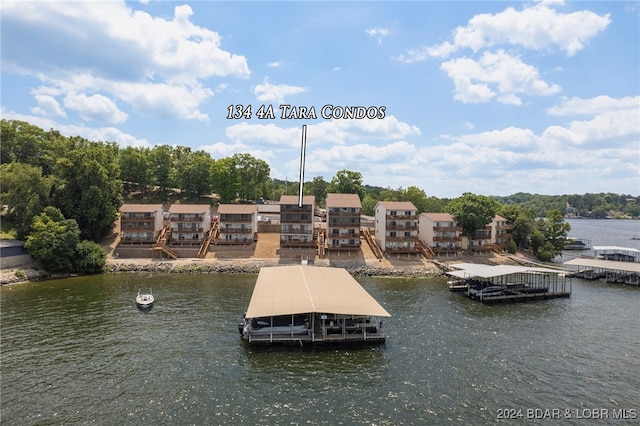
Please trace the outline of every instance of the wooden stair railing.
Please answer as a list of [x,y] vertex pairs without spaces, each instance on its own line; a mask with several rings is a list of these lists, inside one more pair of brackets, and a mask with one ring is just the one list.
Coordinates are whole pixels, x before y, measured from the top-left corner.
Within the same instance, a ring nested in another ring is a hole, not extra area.
[[365,238],[365,240],[368,244],[372,250],[376,258],[380,260],[384,258],[384,256],[380,248],[377,243],[373,238],[370,233],[368,227],[367,229],[366,227],[361,229],[361,233]]

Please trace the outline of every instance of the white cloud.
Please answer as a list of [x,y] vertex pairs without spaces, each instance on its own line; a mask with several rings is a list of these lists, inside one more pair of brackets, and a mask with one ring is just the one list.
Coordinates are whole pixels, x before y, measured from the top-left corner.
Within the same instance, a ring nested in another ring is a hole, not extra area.
[[381,46],[383,38],[391,34],[391,31],[385,28],[372,28],[370,29],[366,29],[365,31],[370,37],[378,39],[377,40],[377,44]]
[[274,68],[282,68],[282,61],[274,61],[267,64],[267,67]]
[[453,31],[452,42],[448,41],[432,46],[425,46],[409,50],[406,55],[402,55],[398,59],[404,62],[424,61],[431,57],[445,57],[461,49],[470,49],[475,52],[498,45],[512,45],[534,50],[547,50],[558,49],[570,56],[583,49],[590,40],[604,30],[611,22],[609,14],[601,15],[585,10],[568,13],[561,13],[552,8],[554,2],[541,2],[520,10],[510,7],[496,14],[478,14],[471,18],[466,25],[458,27]]
[[72,93],[67,94],[64,100],[64,104],[66,108],[77,112],[83,120],[88,121],[94,120],[111,123],[121,123],[127,120],[127,114],[119,110],[117,106],[111,99],[99,94],[88,96],[83,93]]
[[46,117],[55,116],[62,117],[66,117],[66,113],[54,97],[45,94],[42,94],[34,96],[38,104],[39,105],[31,109],[32,113],[41,116]]
[[552,107],[547,110],[549,114],[559,116],[567,116],[586,115],[591,117],[586,120],[578,120],[572,121],[566,126],[554,125],[547,128],[542,136],[577,145],[593,144],[608,140],[612,146],[620,146],[632,141],[637,144],[640,139],[640,96],[630,96],[616,99],[608,96],[598,96],[593,98],[584,99],[577,97],[562,100],[561,105]]
[[[128,102],[142,113],[163,116],[173,115],[185,119],[207,120],[206,115],[199,111],[200,104],[214,93],[209,89],[203,88],[203,80],[231,76],[246,78],[250,75],[246,57],[222,50],[220,34],[190,22],[193,11],[188,5],[175,6],[173,18],[155,17],[146,12],[132,9],[124,2],[3,2],[3,38],[13,40],[10,50],[3,47],[3,68],[37,77],[47,84],[53,83],[58,96],[64,97],[69,93],[102,92],[102,96]],[[86,80],[102,83],[99,88],[92,86],[87,91]],[[97,97],[93,109],[99,110],[104,99]],[[142,96],[142,102],[126,91],[133,88],[136,96]],[[21,36],[26,32],[32,35],[27,39]],[[121,114],[111,119],[123,120]],[[159,91],[164,91],[164,97],[160,96]]]
[[0,107],[0,115],[3,119],[24,121],[44,129],[55,129],[67,137],[76,136],[80,136],[92,141],[116,142],[119,146],[148,147],[153,146],[144,138],[138,138],[130,134],[125,133],[118,129],[113,127],[101,127],[93,128],[81,125],[69,125],[59,123],[52,119],[34,115],[26,115],[7,110],[3,107]]
[[618,99],[603,95],[592,98],[584,99],[578,97],[566,98],[562,99],[561,105],[552,107],[547,110],[547,114],[558,116],[589,115],[594,115],[599,113],[627,109],[640,110],[640,96],[630,96]]
[[544,136],[571,143],[572,144],[582,145],[602,141],[609,141],[613,146],[617,146],[628,143],[629,139],[635,141],[637,147],[638,141],[640,141],[640,117],[638,110],[630,109],[624,109],[616,111],[606,112],[596,115],[593,119],[581,121],[572,121],[567,127],[559,126],[550,126],[544,131]]
[[309,89],[305,87],[294,86],[282,84],[275,85],[270,83],[265,76],[263,83],[259,84],[252,88],[252,91],[259,101],[264,102],[274,102],[283,103],[285,98],[286,97],[297,94],[307,92]]
[[485,52],[478,61],[465,57],[452,60],[442,63],[441,68],[453,80],[455,87],[454,99],[458,100],[464,103],[477,103],[486,102],[496,97],[498,101],[505,104],[520,105],[521,101],[519,95],[524,94],[534,96],[545,96],[560,92],[561,88],[557,85],[550,85],[539,78],[538,71],[533,67],[522,62],[520,58],[511,56],[502,50],[495,53]]

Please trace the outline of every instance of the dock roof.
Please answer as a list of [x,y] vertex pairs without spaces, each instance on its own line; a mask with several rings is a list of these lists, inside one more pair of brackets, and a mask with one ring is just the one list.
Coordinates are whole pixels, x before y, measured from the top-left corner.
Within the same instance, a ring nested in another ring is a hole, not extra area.
[[605,260],[585,258],[575,258],[564,263],[565,265],[576,266],[582,266],[592,268],[597,268],[611,270],[631,272],[640,273],[640,263],[632,262],[626,262],[610,260]]
[[640,250],[634,248],[615,246],[593,246],[593,251],[598,251],[619,252],[640,253]]
[[550,273],[559,274],[564,273],[564,271],[556,269],[537,267],[518,266],[508,265],[492,265],[465,263],[450,265],[459,269],[459,270],[447,272],[448,275],[454,276],[460,278],[467,278],[471,277],[488,278],[519,273]]
[[261,269],[245,317],[250,318],[310,313],[318,313],[388,317],[391,315],[344,269],[340,268],[295,265],[291,266],[266,267]]

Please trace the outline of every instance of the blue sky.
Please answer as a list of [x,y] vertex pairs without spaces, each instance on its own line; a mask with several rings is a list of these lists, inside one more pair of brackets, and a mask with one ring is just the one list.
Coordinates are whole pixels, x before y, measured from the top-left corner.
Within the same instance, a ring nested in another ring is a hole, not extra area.
[[[466,192],[488,195],[507,195],[518,192],[559,195],[593,192],[640,194],[640,1],[503,1],[311,2],[181,1],[37,2],[4,0],[1,5],[1,118],[27,121],[45,129],[56,128],[67,136],[78,135],[94,140],[115,141],[122,146],[180,145],[205,150],[215,159],[246,152],[269,163],[274,178],[298,180],[302,125],[307,125],[306,180],[322,175],[328,182],[342,168],[361,172],[365,184],[394,188],[420,187],[430,196],[454,198]],[[375,118],[349,119],[336,114],[324,119],[321,111],[326,106],[367,108]],[[228,118],[228,107],[238,105],[251,106],[251,118]],[[282,118],[281,104],[308,110],[305,118]],[[273,108],[274,118],[257,118],[261,106]]]

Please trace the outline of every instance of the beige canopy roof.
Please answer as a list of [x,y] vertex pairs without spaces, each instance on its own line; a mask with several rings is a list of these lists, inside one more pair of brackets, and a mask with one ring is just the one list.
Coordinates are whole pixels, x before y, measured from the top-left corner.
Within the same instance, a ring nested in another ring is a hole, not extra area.
[[246,314],[247,318],[263,317],[309,313],[317,313],[376,316],[388,317],[391,315],[343,268],[294,265],[290,266],[266,267],[261,269]]

